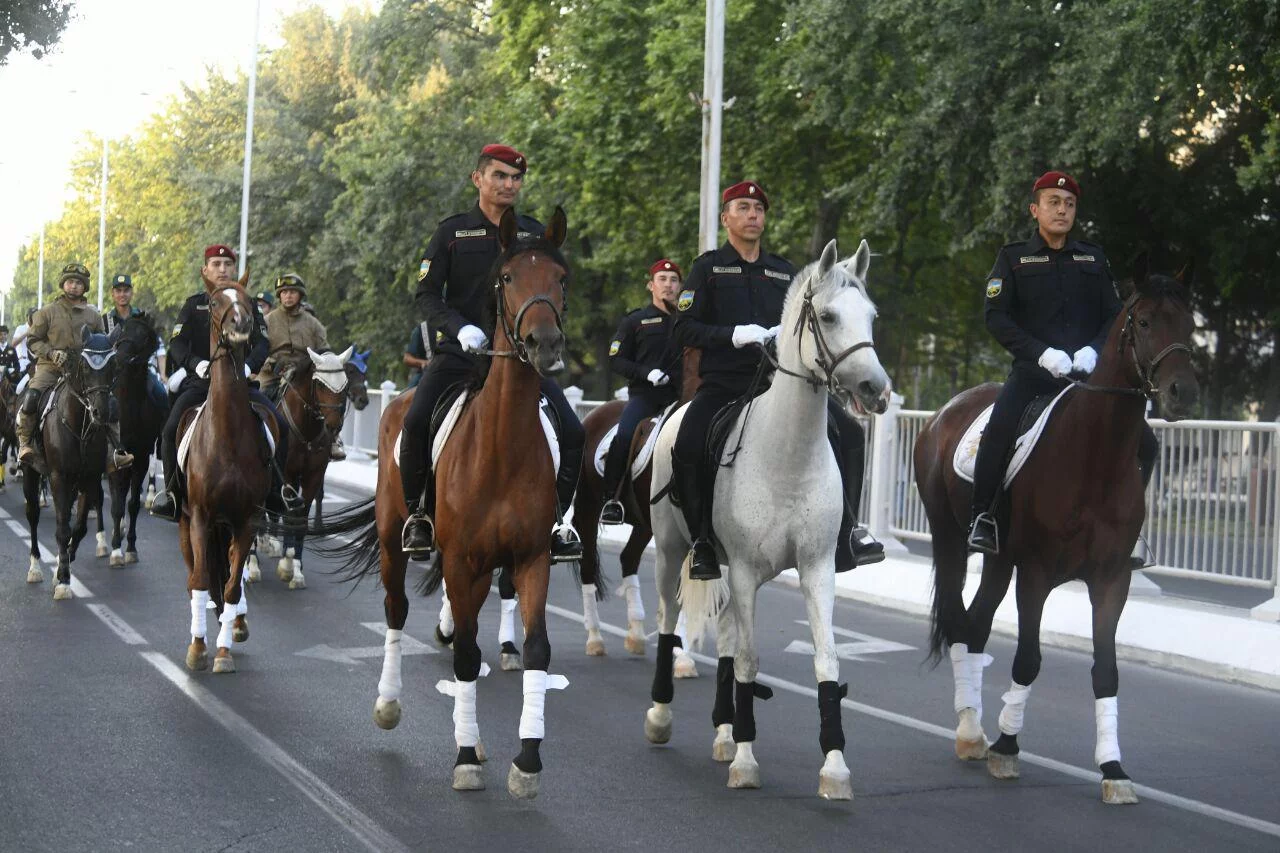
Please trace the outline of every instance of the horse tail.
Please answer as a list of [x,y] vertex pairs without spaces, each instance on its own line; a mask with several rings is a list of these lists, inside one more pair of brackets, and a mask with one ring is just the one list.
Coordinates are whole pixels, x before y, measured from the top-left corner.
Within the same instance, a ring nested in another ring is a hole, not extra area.
[[439,589],[443,581],[444,575],[444,562],[441,554],[438,549],[434,554],[424,573],[415,585],[415,589],[420,595],[429,596]]
[[366,576],[379,575],[381,546],[376,517],[376,498],[371,497],[346,507],[307,527],[306,536],[320,539],[311,548],[321,555],[339,560],[342,564],[331,573],[342,575],[343,580],[354,581],[357,586]]
[[965,550],[960,550],[958,560],[948,548],[934,546],[933,573],[934,581],[930,620],[929,654],[926,660],[931,667],[935,667],[942,661],[947,645],[963,639],[961,635],[966,621],[966,610],[963,598],[963,592],[967,576],[967,558]]
[[686,617],[687,638],[692,648],[700,647],[707,625],[716,621],[721,611],[728,603],[730,596],[730,589],[724,577],[711,581],[692,580],[689,575],[692,563],[691,552],[683,562],[677,598]]

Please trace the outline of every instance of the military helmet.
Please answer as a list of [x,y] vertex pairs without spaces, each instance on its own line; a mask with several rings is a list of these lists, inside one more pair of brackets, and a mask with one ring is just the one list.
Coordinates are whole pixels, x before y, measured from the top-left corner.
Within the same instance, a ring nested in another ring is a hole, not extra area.
[[288,289],[297,289],[301,294],[305,295],[306,291],[306,285],[303,279],[299,275],[292,273],[287,273],[280,276],[277,280],[275,288],[277,295],[283,290]]
[[69,280],[76,280],[88,287],[90,278],[89,270],[82,264],[72,262],[63,267],[59,280],[59,286]]

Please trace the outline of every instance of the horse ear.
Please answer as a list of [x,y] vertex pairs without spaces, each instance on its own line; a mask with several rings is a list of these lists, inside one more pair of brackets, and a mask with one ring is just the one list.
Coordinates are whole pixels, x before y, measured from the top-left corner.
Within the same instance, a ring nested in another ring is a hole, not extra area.
[[247,289],[250,279],[250,259],[246,254],[243,274],[239,280],[240,287]]
[[1176,275],[1174,279],[1185,288],[1189,288],[1194,278],[1195,266],[1194,258],[1191,258]]
[[342,364],[348,363],[352,356],[354,351],[354,346],[349,346],[348,348],[340,353],[339,358]]
[[314,366],[320,367],[321,355],[308,346],[306,349],[308,355]]
[[828,274],[835,266],[838,260],[838,255],[837,242],[833,237],[826,245],[819,259],[818,275],[820,279],[825,278]]
[[499,242],[501,247],[504,251],[512,245],[513,245],[517,237],[518,227],[515,214],[512,208],[508,208],[502,216],[499,225]]
[[863,239],[854,255],[845,263],[845,269],[860,282],[865,282],[870,262],[870,250],[867,241]]
[[556,247],[562,246],[567,234],[567,218],[562,208],[558,204],[549,223],[544,232],[544,238]]

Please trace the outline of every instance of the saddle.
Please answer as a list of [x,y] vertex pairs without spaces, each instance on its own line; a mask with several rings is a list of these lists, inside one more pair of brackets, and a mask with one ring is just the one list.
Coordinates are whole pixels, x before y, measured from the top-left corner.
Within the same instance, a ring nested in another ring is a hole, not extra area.
[[[640,477],[651,462],[653,450],[656,445],[659,432],[678,403],[672,403],[656,416],[646,419],[654,424],[645,441],[637,451],[630,467],[630,474],[633,479]],[[596,448],[593,459],[596,472],[599,476],[604,477],[605,464],[609,449],[617,435],[618,425],[614,424],[601,438]]]
[[[736,453],[736,448],[729,451],[729,459],[724,459],[731,437],[738,435],[734,429],[739,417],[755,395],[746,394],[729,402],[717,411],[711,420],[704,442],[703,453],[699,465],[699,477],[701,494],[708,496],[714,495],[714,485],[719,468],[724,464],[731,464]],[[678,484],[680,479],[674,476],[667,488],[654,497],[655,502],[668,489],[672,505],[682,507],[682,498]]]
[[[1034,399],[1024,411],[1019,421],[1017,436],[1007,462],[1003,485],[1007,489],[1028,459],[1047,425],[1056,406],[1073,386],[1069,385],[1055,396],[1043,395]],[[981,411],[967,429],[957,445],[953,458],[953,466],[957,476],[968,482],[973,482],[976,459],[982,433],[994,408],[993,404]]]

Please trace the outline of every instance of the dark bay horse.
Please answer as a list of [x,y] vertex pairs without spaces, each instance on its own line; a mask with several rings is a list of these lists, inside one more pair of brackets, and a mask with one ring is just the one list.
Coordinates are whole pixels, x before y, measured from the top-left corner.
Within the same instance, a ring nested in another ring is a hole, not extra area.
[[[586,436],[584,463],[574,503],[574,515],[583,543],[583,558],[580,563],[580,575],[583,588],[584,622],[587,632],[586,655],[604,655],[606,651],[599,627],[597,590],[603,590],[598,543],[600,530],[598,522],[604,503],[612,496],[603,494],[603,482],[593,463],[600,441],[618,422],[626,403],[616,399],[594,409],[582,420]],[[620,554],[622,577],[621,595],[625,596],[628,616],[628,632],[624,640],[624,649],[634,655],[644,655],[646,646],[645,613],[640,593],[638,571],[643,554],[653,536],[650,520],[650,493],[651,463],[636,478],[631,475],[631,464],[657,424],[657,418],[649,418],[639,424],[633,437],[619,498],[625,509],[626,522],[632,525],[632,530]],[[686,347],[682,362],[681,404],[690,400],[700,382],[699,369],[701,350]],[[674,672],[676,678],[697,677],[696,663],[683,648],[677,648]]]
[[[72,599],[70,565],[88,529],[87,516],[90,509],[102,514],[102,481],[107,459],[110,396],[117,369],[113,351],[105,334],[91,332],[86,326],[82,332],[81,349],[70,351],[64,364],[62,377],[52,392],[53,404],[41,427],[44,465],[53,499],[58,552],[54,600]],[[24,493],[30,538],[29,583],[41,580],[37,534],[40,509],[41,475],[28,466],[24,466]],[[71,525],[72,506],[77,500],[75,525]]]
[[[366,350],[353,354],[345,366],[347,381],[347,400],[356,411],[363,411],[369,404],[367,369],[367,360],[372,350]],[[321,524],[323,516],[322,509],[324,497],[324,484],[322,480],[314,504],[315,508],[314,519],[317,525]]]
[[[186,666],[194,671],[210,666],[205,639],[207,605],[212,599],[221,625],[212,669],[215,674],[236,671],[230,645],[248,639],[248,628],[244,613],[242,575],[270,485],[270,451],[262,434],[262,422],[252,408],[244,369],[255,313],[245,288],[248,278],[247,268],[239,283],[213,291],[209,296],[210,340],[209,393],[199,418],[194,407],[180,420],[179,437],[191,432],[185,465],[187,497],[180,520],[180,544],[188,570],[187,586],[192,619]],[[274,433],[273,417],[264,418]]]
[[15,419],[18,403],[16,388],[22,377],[19,358],[15,349],[7,345],[0,349],[0,492],[4,489],[7,464],[11,456],[16,453],[17,441],[15,425]]
[[[454,682],[440,682],[438,689],[454,697],[455,737],[458,749],[452,784],[458,791],[483,789],[483,755],[476,718],[476,680],[483,673],[477,635],[479,612],[499,567],[511,568],[525,627],[521,750],[508,771],[508,791],[520,798],[536,797],[542,765],[540,754],[546,689],[564,686],[563,678],[547,674],[551,651],[544,617],[550,566],[546,532],[556,520],[555,472],[539,418],[540,378],[563,369],[564,338],[561,321],[568,267],[558,249],[566,237],[565,213],[558,209],[543,235],[517,239],[517,221],[509,210],[498,227],[502,252],[491,270],[498,318],[493,347],[494,362],[478,393],[466,404],[436,467],[438,553],[421,587],[426,593],[447,582],[454,621]],[[345,551],[352,576],[361,577],[380,567],[387,621],[386,654],[373,718],[381,728],[395,728],[401,716],[400,637],[409,611],[404,582],[408,558],[399,545],[406,510],[394,450],[413,391],[400,395],[385,412],[379,429],[379,477],[376,497],[333,516],[318,533],[358,533]]]
[[[1197,403],[1198,385],[1191,362],[1190,340],[1195,326],[1182,280],[1147,273],[1145,256],[1139,260],[1133,286],[1121,289],[1124,302],[1093,374],[1061,399],[1036,448],[1008,489],[1008,536],[999,556],[986,555],[978,591],[967,610],[962,598],[967,569],[966,540],[972,488],[954,473],[953,458],[958,441],[974,418],[997,397],[998,386],[991,384],[967,390],[943,407],[923,428],[914,448],[916,481],[932,529],[935,576],[931,645],[932,659],[938,661],[949,644],[955,682],[955,708],[959,716],[955,750],[962,760],[988,758],[988,769],[997,779],[1018,777],[1018,744],[1027,698],[1040,667],[1039,628],[1045,600],[1052,589],[1072,579],[1086,583],[1093,610],[1096,762],[1103,774],[1103,800],[1108,803],[1137,803],[1133,785],[1121,768],[1118,740],[1116,629],[1131,585],[1128,559],[1145,518],[1143,482],[1136,461],[1147,399],[1158,400],[1164,417],[1177,421]],[[995,612],[1017,566],[1018,641],[1009,693],[1004,694],[999,739],[988,747],[981,721],[982,668],[991,660],[984,653]]]
[[[112,503],[113,530],[111,543],[110,566],[120,566],[138,561],[136,542],[137,519],[140,508],[144,481],[148,480],[151,457],[168,413],[168,399],[163,387],[155,381],[148,364],[158,345],[158,331],[153,317],[144,312],[128,318],[117,333],[115,343],[119,373],[115,388],[116,399],[119,406],[121,441],[125,449],[135,457],[130,468],[109,475]],[[126,538],[122,524],[126,502],[129,518]],[[99,530],[103,524],[99,515]]]

